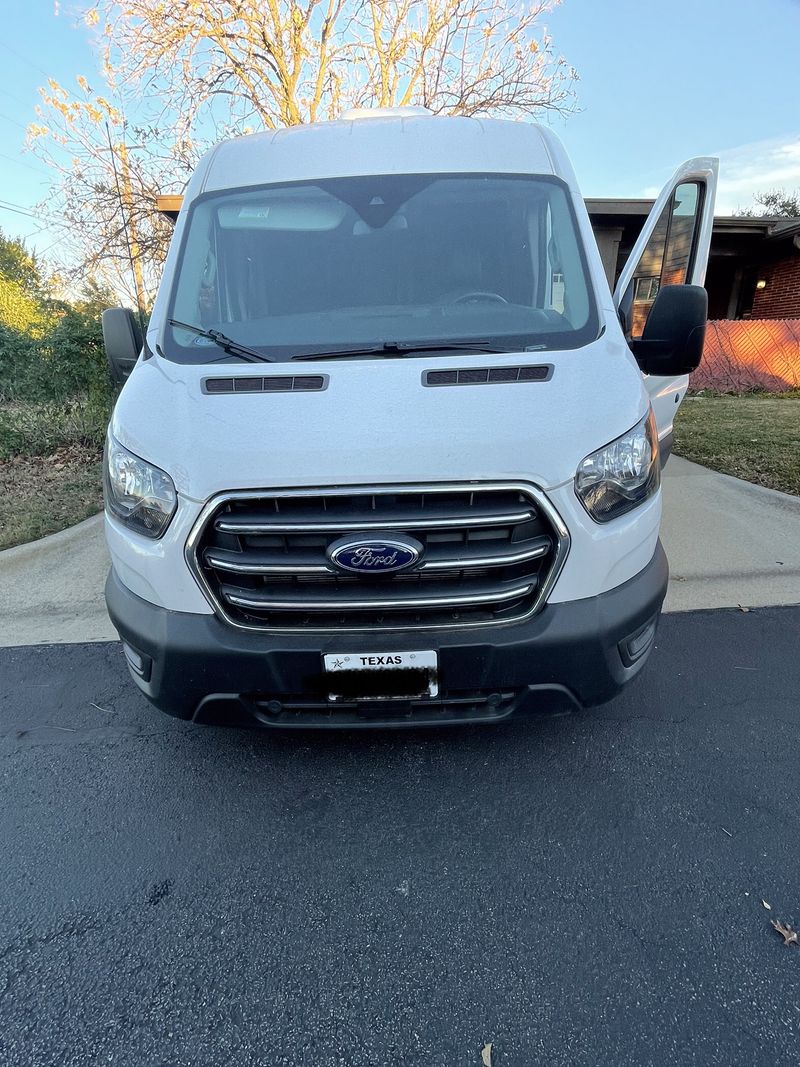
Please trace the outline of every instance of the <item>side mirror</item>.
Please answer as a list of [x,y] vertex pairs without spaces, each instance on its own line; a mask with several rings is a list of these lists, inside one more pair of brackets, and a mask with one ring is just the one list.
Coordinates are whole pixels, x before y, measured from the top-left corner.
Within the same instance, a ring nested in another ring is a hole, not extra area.
[[142,346],[142,336],[138,321],[130,310],[125,308],[112,308],[103,311],[101,319],[104,344],[111,377],[115,384],[124,384],[138,359]]
[[632,351],[642,370],[650,375],[671,376],[689,373],[698,367],[702,358],[708,307],[707,291],[701,286],[689,285],[669,285],[661,288],[656,296],[644,327],[642,337],[629,342]]

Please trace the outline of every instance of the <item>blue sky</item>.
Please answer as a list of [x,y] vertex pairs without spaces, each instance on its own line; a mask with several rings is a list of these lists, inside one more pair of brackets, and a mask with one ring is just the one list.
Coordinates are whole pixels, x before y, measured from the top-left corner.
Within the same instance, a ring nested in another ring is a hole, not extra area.
[[[578,69],[578,114],[551,123],[565,142],[586,196],[653,196],[679,162],[695,154],[719,154],[722,160],[718,213],[749,203],[754,190],[780,186],[800,189],[800,0],[693,0],[567,0],[546,18],[555,49]],[[38,87],[48,74],[71,87],[77,74],[93,75],[98,63],[69,0],[28,0],[5,6],[0,44],[0,226],[9,234],[26,236],[33,247],[47,255],[58,254],[60,231],[44,218],[31,218],[20,211],[38,214],[35,205],[45,197],[50,175],[44,164],[24,149],[25,125],[33,119]]]

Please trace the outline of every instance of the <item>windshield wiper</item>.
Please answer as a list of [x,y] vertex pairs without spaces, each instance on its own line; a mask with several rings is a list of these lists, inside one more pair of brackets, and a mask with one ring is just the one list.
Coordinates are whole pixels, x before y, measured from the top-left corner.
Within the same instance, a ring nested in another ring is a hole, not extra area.
[[430,352],[465,352],[501,353],[515,350],[497,346],[488,341],[478,340],[469,342],[441,342],[419,343],[390,342],[363,348],[351,348],[339,350],[327,350],[317,353],[305,353],[293,356],[292,360],[319,360],[377,355],[386,358],[396,358],[415,353]]
[[199,336],[205,337],[211,340],[227,353],[238,357],[249,362],[276,362],[272,357],[258,352],[228,337],[219,331],[211,329],[205,329],[170,318],[169,320],[170,325],[189,330]]

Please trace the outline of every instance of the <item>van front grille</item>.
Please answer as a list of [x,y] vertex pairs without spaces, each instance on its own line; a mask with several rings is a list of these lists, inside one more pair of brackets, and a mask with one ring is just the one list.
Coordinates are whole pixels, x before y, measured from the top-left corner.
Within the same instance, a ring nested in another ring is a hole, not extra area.
[[[315,629],[320,631],[443,628],[515,621],[534,612],[543,603],[567,554],[567,530],[548,502],[529,485],[476,484],[229,493],[211,502],[204,510],[187,544],[187,560],[216,610],[226,621],[244,628],[275,630]],[[420,560],[405,571],[387,575],[342,573],[328,558],[329,547],[345,535],[378,539],[398,534],[412,537],[424,548]]]

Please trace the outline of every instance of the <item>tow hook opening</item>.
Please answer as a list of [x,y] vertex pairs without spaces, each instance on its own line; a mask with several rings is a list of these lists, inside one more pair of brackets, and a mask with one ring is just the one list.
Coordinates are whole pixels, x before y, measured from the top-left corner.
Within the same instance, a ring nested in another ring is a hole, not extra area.
[[640,660],[651,649],[656,633],[658,615],[654,615],[646,624],[624,640],[618,646],[622,660],[625,666],[630,667]]
[[122,647],[127,663],[130,669],[136,676],[144,681],[149,681],[152,669],[152,659],[148,656],[140,652],[123,640]]

